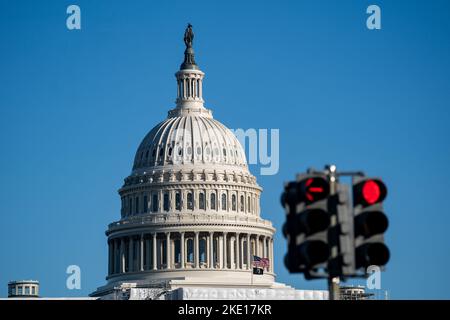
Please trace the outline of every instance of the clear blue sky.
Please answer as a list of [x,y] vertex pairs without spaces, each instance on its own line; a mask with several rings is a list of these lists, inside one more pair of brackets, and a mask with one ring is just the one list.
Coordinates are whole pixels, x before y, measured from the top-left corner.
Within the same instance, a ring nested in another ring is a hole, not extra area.
[[[120,216],[117,190],[130,172],[135,151],[142,138],[154,125],[166,117],[168,109],[173,107],[176,91],[174,74],[182,61],[184,46],[182,38],[187,21],[194,25],[197,62],[206,73],[204,96],[215,117],[231,128],[280,128],[280,172],[274,176],[259,176],[258,166],[250,166],[264,190],[262,197],[262,215],[273,221],[277,229],[275,245],[278,280],[302,288],[326,288],[325,281],[306,282],[301,275],[289,275],[282,264],[287,245],[279,230],[284,220],[284,213],[278,202],[283,183],[310,166],[320,167],[333,162],[341,169],[363,169],[369,174],[383,177],[390,191],[384,206],[391,222],[386,239],[393,255],[382,278],[382,286],[389,290],[392,298],[450,298],[450,242],[448,234],[450,210],[447,204],[450,176],[450,81],[450,1],[251,1],[88,1],[84,0],[10,1],[0,0],[0,202],[0,297],[7,294],[7,280],[29,278],[41,280],[43,296],[74,296],[86,295],[105,282],[107,267],[106,226]],[[377,3],[382,9],[382,31],[370,31],[365,27],[366,7]],[[82,271],[82,290],[70,291],[65,288],[66,266],[78,264]],[[82,31],[66,30],[66,7],[78,3],[82,12]]]

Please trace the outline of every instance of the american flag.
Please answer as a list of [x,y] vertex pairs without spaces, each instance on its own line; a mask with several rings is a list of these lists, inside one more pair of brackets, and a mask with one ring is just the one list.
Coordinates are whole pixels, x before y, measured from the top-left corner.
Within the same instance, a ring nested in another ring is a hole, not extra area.
[[258,256],[253,256],[253,267],[260,268],[269,268],[269,259],[267,258],[262,258]]

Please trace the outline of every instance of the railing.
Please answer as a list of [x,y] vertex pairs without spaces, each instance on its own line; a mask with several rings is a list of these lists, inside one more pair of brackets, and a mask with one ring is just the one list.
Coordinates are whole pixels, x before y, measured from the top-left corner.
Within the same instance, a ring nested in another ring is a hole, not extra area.
[[189,214],[191,215],[183,214],[176,215],[170,214],[150,214],[143,216],[135,216],[109,224],[109,228],[120,227],[120,226],[131,225],[153,224],[164,223],[168,224],[175,223],[219,223],[252,224],[263,225],[268,227],[272,227],[272,223],[270,221],[262,219],[258,217],[246,216],[240,216],[236,215],[232,216],[220,215],[212,214],[214,215],[201,215]]

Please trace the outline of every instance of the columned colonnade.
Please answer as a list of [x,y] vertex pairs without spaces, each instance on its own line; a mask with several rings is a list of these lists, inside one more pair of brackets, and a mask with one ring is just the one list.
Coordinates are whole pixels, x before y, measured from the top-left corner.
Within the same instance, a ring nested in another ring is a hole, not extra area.
[[269,258],[270,264],[265,271],[273,272],[273,238],[268,235],[261,235],[248,233],[228,232],[213,232],[188,231],[184,232],[160,232],[110,238],[108,242],[109,250],[109,263],[108,274],[112,275],[124,273],[157,270],[184,269],[246,270],[252,269],[252,256],[255,255],[264,258]]

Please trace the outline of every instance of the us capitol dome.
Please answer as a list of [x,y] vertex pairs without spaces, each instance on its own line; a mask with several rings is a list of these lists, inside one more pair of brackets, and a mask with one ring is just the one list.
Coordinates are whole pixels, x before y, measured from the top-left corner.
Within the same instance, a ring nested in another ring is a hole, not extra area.
[[[175,74],[177,82],[176,106],[168,112],[167,118],[155,126],[144,138],[137,149],[131,174],[124,179],[124,183],[119,192],[121,199],[121,218],[109,225],[106,234],[108,238],[108,268],[107,283],[90,295],[106,299],[143,299],[254,298],[263,291],[263,298],[280,298],[280,293],[293,296],[301,292],[288,286],[274,282],[273,246],[274,228],[271,222],[261,217],[260,202],[261,188],[249,170],[243,148],[233,133],[225,126],[213,118],[212,111],[204,107],[203,92],[204,75],[194,60],[192,25],[188,25],[184,37],[186,48],[180,70]],[[253,256],[265,258],[264,273],[260,275],[253,275]]]

